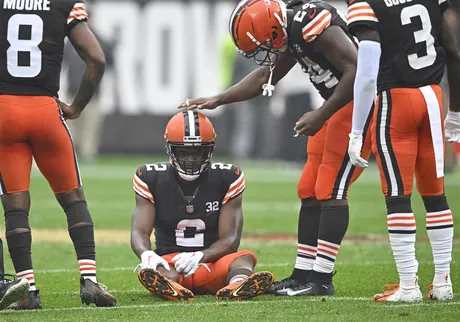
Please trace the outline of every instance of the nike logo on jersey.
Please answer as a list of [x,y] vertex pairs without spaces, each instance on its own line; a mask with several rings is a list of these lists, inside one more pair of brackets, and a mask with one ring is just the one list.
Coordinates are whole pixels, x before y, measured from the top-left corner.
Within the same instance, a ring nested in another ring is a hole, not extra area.
[[139,176],[143,175],[142,174],[142,172],[140,168],[137,170],[138,177]]
[[354,0],[349,0],[348,3],[350,5],[354,3],[356,1]]
[[236,168],[235,173],[237,175],[239,175],[241,171],[240,170],[239,168]]
[[314,10],[310,15],[309,13],[309,18],[312,19],[315,17],[316,13],[317,10],[315,8]]

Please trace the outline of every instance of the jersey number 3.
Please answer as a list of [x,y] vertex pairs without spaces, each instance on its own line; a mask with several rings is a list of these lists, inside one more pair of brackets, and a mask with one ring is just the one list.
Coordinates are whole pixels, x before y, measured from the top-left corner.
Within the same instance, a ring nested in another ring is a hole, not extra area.
[[[38,15],[32,14],[15,14],[8,20],[7,35],[7,39],[10,45],[7,51],[7,71],[11,76],[21,78],[31,78],[35,77],[40,73],[42,66],[42,53],[38,46],[43,41],[43,20]],[[25,26],[30,28],[30,39],[24,39],[20,38],[20,28]],[[26,58],[28,55],[29,63],[23,63],[20,65],[19,58],[21,54],[25,54]]]
[[407,25],[411,24],[411,19],[415,17],[420,17],[422,25],[422,29],[414,32],[415,43],[426,42],[426,50],[427,54],[423,56],[419,57],[416,53],[408,55],[408,60],[409,64],[413,69],[417,70],[433,65],[436,59],[437,54],[434,46],[435,40],[431,34],[432,26],[430,18],[428,11],[424,6],[419,4],[415,4],[415,5],[403,8],[401,12],[401,19],[402,25]]

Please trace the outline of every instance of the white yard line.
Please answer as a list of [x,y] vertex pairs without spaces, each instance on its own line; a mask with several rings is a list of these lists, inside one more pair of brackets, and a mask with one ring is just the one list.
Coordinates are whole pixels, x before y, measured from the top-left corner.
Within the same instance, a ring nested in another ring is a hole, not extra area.
[[[178,303],[172,302],[158,303],[154,303],[147,305],[140,305],[120,306],[108,308],[97,308],[99,310],[120,310],[143,309],[151,309],[165,307],[185,307],[189,306],[214,307],[221,305],[228,306],[228,305],[237,306],[242,306],[266,304],[280,304],[314,302],[322,302],[325,297],[319,297],[317,298],[304,298],[295,300],[293,299],[283,299],[263,301],[235,301],[231,302],[227,301],[223,302],[209,302],[187,303]],[[15,313],[14,314],[20,313],[25,314],[29,313],[36,314],[43,312],[79,311],[95,310],[96,308],[90,307],[72,307],[70,308],[61,308],[43,309],[39,311],[4,311],[0,313],[1,314]],[[365,301],[372,302],[372,297],[327,297],[325,302],[352,301]],[[393,305],[377,304],[373,307],[378,307],[386,309],[390,308],[392,309],[412,307],[423,306],[429,306],[429,304],[423,303],[410,303],[406,304],[399,304]],[[456,306],[460,305],[459,300],[454,302],[442,302],[430,306]]]

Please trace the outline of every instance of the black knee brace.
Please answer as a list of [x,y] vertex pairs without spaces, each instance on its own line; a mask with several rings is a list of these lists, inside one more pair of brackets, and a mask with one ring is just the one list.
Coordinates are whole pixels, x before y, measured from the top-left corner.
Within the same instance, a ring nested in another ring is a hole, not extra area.
[[68,205],[64,210],[66,214],[67,218],[69,234],[73,242],[78,260],[84,259],[91,260],[95,260],[95,249],[94,232],[92,219],[88,209],[86,201],[82,200]]
[[15,268],[16,272],[20,272],[25,270],[32,269],[31,250],[31,233],[28,218],[28,213],[21,209],[11,209],[5,212],[6,240],[7,238],[9,252]]
[[88,209],[86,201],[83,200],[72,203],[65,207],[64,211],[65,211],[67,218],[68,226],[69,230],[73,228],[73,226],[83,223],[89,224],[85,226],[92,226],[93,224],[91,216]]

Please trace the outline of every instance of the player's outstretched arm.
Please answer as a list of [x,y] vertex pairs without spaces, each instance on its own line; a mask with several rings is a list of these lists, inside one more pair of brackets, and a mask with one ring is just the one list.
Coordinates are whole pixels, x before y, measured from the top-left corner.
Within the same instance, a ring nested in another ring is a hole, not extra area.
[[130,240],[132,249],[137,256],[141,259],[141,255],[146,251],[150,251],[152,250],[150,238],[153,230],[155,219],[155,205],[149,200],[137,194],[135,196],[136,206],[133,213],[132,217],[131,230],[131,236]]
[[442,18],[440,34],[440,39],[441,43],[445,50],[447,54],[447,66],[448,80],[450,93],[450,105],[449,110],[456,112],[460,112],[460,54],[456,37],[453,28],[450,23],[448,17],[449,11],[454,9],[447,9],[444,13]]
[[204,263],[213,262],[226,255],[237,251],[240,243],[243,223],[242,206],[242,193],[240,195],[230,200],[222,207],[219,219],[218,228],[219,226],[219,239],[207,249],[203,250],[204,255],[200,262]]
[[70,31],[69,38],[73,46],[79,55],[85,62],[87,67],[80,84],[80,87],[74,100],[71,106],[75,111],[81,113],[91,99],[98,87],[103,76],[105,68],[105,56],[98,41],[86,22],[79,23]]
[[[237,102],[249,100],[262,94],[263,90],[262,86],[269,80],[270,72],[270,67],[264,66],[257,69],[249,74],[237,84],[229,88],[220,94],[212,97],[204,97],[196,99],[188,99],[183,103],[178,106],[178,108],[197,109],[214,109],[219,106]],[[296,62],[289,53],[283,53],[279,55],[275,69],[274,67],[272,83],[274,86],[280,80],[292,69]]]

